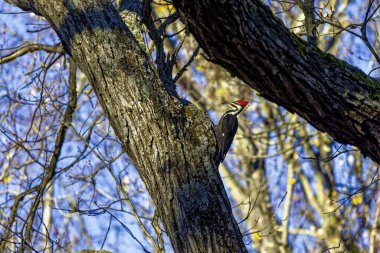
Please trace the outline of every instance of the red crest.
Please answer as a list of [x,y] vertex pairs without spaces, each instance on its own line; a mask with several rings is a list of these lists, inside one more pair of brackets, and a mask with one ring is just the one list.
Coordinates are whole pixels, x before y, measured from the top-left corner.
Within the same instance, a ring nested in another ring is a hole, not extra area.
[[246,107],[248,105],[249,101],[245,100],[238,100],[233,103],[236,103],[242,106],[242,107]]

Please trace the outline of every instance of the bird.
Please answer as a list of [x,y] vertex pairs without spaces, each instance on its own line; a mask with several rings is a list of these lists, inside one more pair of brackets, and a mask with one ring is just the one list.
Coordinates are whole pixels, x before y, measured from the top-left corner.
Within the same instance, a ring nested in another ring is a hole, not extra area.
[[238,128],[238,115],[246,108],[250,101],[244,100],[236,100],[236,101],[226,104],[231,108],[225,112],[219,121],[218,124],[213,126],[213,128],[217,142],[217,152],[215,160],[217,165],[224,161],[226,155],[230,148]]

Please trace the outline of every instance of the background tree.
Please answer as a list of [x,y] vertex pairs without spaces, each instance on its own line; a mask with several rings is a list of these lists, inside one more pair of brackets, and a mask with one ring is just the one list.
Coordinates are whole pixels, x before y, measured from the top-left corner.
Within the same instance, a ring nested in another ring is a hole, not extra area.
[[[379,213],[377,165],[369,160],[364,160],[355,148],[343,146],[313,128],[300,118],[258,97],[253,90],[208,61],[210,56],[203,53],[182,23],[170,2],[157,2],[144,6],[132,1],[118,1],[114,3],[120,15],[134,35],[136,42],[123,32],[126,27],[118,25],[113,6],[77,4],[64,6],[72,11],[65,14],[59,1],[42,5],[37,1],[33,11],[49,20],[25,13],[2,13],[3,26],[1,68],[3,104],[1,121],[2,169],[1,173],[3,197],[1,247],[7,251],[73,251],[85,248],[106,249],[117,252],[134,246],[142,251],[166,252],[183,247],[200,247],[210,246],[205,238],[226,234],[237,234],[230,239],[239,241],[239,231],[221,231],[219,221],[234,223],[230,214],[210,208],[228,206],[216,170],[205,170],[210,175],[206,181],[199,180],[204,171],[199,169],[209,167],[215,143],[210,132],[208,119],[192,105],[181,107],[177,97],[190,99],[199,108],[209,111],[211,118],[222,112],[221,104],[237,98],[250,98],[253,104],[240,120],[241,126],[231,154],[219,169],[227,187],[230,200],[248,251],[256,249],[262,252],[365,250],[376,252],[378,243],[378,219]],[[376,76],[377,39],[378,3],[371,1],[357,9],[354,2],[314,2],[316,27],[307,28],[307,2],[293,2],[268,2],[274,12],[279,14],[290,29],[320,47]],[[351,34],[365,23],[352,19],[366,15],[366,29],[372,50],[363,39]],[[175,213],[165,216],[166,196],[185,217]],[[171,225],[182,221],[184,238],[174,238]],[[179,139],[186,151],[187,163],[183,164],[175,151]],[[146,119],[142,115],[159,115],[148,120],[160,126],[159,131],[147,129]],[[161,187],[178,190],[185,195],[157,193]],[[53,29],[60,35],[72,57],[67,56]],[[135,169],[139,172],[156,206],[156,211]],[[196,178],[189,187],[175,187],[184,181]],[[115,88],[113,84],[125,82],[132,89]],[[376,95],[372,97],[374,109],[373,119],[377,119]],[[104,54],[119,48],[120,52],[107,59]],[[17,26],[10,21],[10,17],[19,19],[23,26]],[[30,2],[16,1],[20,7],[26,8]],[[210,205],[209,197],[224,201]],[[93,51],[77,51],[93,44]],[[208,185],[207,196],[198,191]],[[189,125],[176,123],[186,118]],[[6,10],[13,11],[9,5],[1,3]],[[96,8],[106,8],[107,16]],[[368,50],[354,51],[366,45]],[[107,117],[120,141],[115,137]],[[74,27],[90,28],[71,31]],[[102,22],[103,18],[111,16],[111,20]],[[176,125],[179,129],[170,129],[170,124]],[[128,157],[123,153],[123,146],[127,149]],[[206,218],[213,223],[199,222]],[[86,75],[76,69],[76,63]],[[155,181],[153,175],[163,179]],[[23,32],[26,23],[28,33]],[[161,134],[163,129],[169,138]],[[148,144],[143,142],[149,135]],[[241,251],[243,246],[235,244]]]

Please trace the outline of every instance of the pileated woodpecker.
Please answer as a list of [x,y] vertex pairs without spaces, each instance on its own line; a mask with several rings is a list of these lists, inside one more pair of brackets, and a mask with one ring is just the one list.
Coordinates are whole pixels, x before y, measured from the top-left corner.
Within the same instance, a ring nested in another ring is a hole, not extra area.
[[238,117],[237,119],[238,114],[242,112],[249,102],[245,100],[238,100],[228,104],[231,109],[224,113],[220,120],[216,126],[214,126],[214,131],[217,141],[217,150],[216,163],[218,164],[224,160],[226,154],[229,150],[233,140],[238,128]]

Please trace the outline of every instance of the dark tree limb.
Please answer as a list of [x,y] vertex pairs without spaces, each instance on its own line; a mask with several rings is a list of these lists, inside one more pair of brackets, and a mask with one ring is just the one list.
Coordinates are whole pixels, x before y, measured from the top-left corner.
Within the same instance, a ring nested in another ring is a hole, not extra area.
[[276,18],[269,9],[258,0],[197,0],[193,1],[179,0],[172,0],[182,19],[212,61],[224,67],[233,75],[238,77],[260,93],[260,95],[292,112],[297,113],[318,129],[329,134],[338,141],[342,143],[355,145],[367,156],[380,164],[380,81],[369,77],[358,69],[306,43],[288,31],[281,21]]

